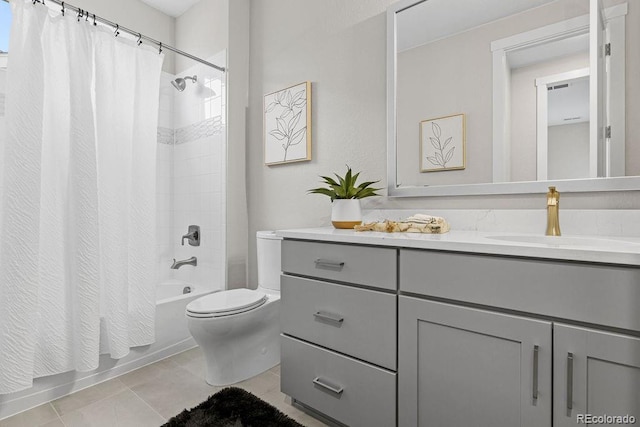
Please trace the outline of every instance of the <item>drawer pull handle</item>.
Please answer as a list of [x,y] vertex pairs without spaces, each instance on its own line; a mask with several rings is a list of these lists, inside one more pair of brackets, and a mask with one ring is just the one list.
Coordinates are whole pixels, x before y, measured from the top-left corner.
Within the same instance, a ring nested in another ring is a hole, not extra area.
[[345,262],[335,261],[324,259],[317,259],[314,261],[317,267],[322,267],[336,269],[342,269],[343,266],[344,268]]
[[335,323],[339,325],[343,323],[344,322],[344,318],[337,315],[325,312],[319,311],[315,313],[314,312],[314,317],[323,320]]
[[573,353],[568,353],[567,358],[567,379],[566,377],[567,382],[566,387],[567,385],[567,416],[571,417],[573,406],[573,363],[574,357]]
[[534,344],[533,357],[533,391],[532,396],[534,401],[537,401],[538,397],[538,375],[539,353],[539,346]]
[[341,395],[343,393],[344,389],[343,387],[336,388],[321,381],[320,377],[316,377],[313,381],[314,384],[331,392],[337,395]]

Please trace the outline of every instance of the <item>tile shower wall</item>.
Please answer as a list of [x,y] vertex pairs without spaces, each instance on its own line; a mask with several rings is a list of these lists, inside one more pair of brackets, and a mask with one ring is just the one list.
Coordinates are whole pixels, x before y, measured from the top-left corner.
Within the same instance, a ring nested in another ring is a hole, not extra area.
[[[214,290],[223,289],[225,281],[225,264],[226,195],[225,191],[226,161],[226,124],[225,109],[226,89],[223,74],[202,65],[194,65],[175,76],[163,75],[158,136],[158,252],[160,279],[178,279]],[[201,246],[181,245],[181,236],[187,233],[188,225],[199,225],[201,229]],[[188,79],[184,92],[179,92],[169,84],[176,77],[186,76],[198,75],[198,81],[195,85]],[[198,267],[185,266],[177,270],[169,270],[172,259],[186,259],[192,256],[198,257]],[[215,64],[225,64],[225,52],[208,59]]]

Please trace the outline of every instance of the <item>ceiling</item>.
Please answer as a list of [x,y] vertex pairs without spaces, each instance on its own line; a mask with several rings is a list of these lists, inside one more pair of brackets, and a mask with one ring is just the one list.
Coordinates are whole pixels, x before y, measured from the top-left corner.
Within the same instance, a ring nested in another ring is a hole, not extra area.
[[397,23],[397,51],[399,52],[454,35],[490,22],[510,16],[551,2],[556,0],[428,0],[410,7],[401,11],[396,15]]
[[140,0],[150,6],[170,16],[177,17],[181,15],[185,12],[195,4],[201,0]]

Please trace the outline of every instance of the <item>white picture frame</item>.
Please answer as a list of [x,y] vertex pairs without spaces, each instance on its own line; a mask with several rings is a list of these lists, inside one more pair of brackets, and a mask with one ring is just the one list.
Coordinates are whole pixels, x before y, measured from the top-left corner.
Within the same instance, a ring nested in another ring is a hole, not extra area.
[[264,165],[274,165],[311,160],[311,82],[307,81],[265,95],[263,107],[264,117]]

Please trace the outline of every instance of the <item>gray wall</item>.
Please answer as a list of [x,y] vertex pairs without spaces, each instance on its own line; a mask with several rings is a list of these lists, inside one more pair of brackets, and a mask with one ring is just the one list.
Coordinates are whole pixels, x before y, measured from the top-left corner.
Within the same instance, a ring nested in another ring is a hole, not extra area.
[[569,179],[582,178],[589,175],[589,122],[583,122],[581,123],[551,126],[548,127],[548,179]]
[[[206,59],[219,52],[228,48],[229,10],[229,0],[201,0],[176,19],[175,38],[176,47],[195,56]],[[177,56],[176,61],[176,74],[193,65],[193,61],[185,57]]]
[[[386,9],[392,0],[347,1],[339,0],[256,0],[251,2],[251,38],[249,114],[247,150],[247,173],[248,179],[250,284],[257,285],[255,230],[327,225],[330,217],[329,198],[319,195],[306,195],[307,190],[319,185],[318,175],[345,171],[345,164],[362,171],[362,178],[369,180],[383,179],[385,174],[385,81]],[[312,82],[312,161],[267,167],[263,163],[262,109],[263,95],[308,80]]]
[[229,68],[228,79],[228,97],[227,182],[227,283],[229,288],[245,287],[247,283],[247,275],[248,265],[247,256],[249,249],[248,245],[251,240],[248,228],[246,166],[246,150],[249,143],[247,139],[247,117],[249,86],[249,68],[250,0],[229,0],[229,40],[228,63]]
[[[251,23],[250,88],[247,154],[250,284],[257,284],[255,238],[255,230],[323,226],[329,225],[331,207],[328,198],[318,195],[307,195],[305,191],[319,185],[318,175],[344,171],[345,163],[363,172],[362,177],[368,180],[381,179],[380,186],[386,188],[386,8],[393,0],[376,0],[349,2],[338,0],[252,0],[251,5]],[[313,85],[313,138],[312,161],[270,167],[264,166],[262,154],[262,98],[264,94],[309,79]],[[544,209],[545,194],[529,195],[450,197],[397,199],[383,197],[365,200],[364,208],[408,208],[427,212],[431,209],[501,208],[506,209]],[[562,209],[640,208],[640,192],[617,193],[563,194]],[[640,5],[630,4],[630,8]]]

